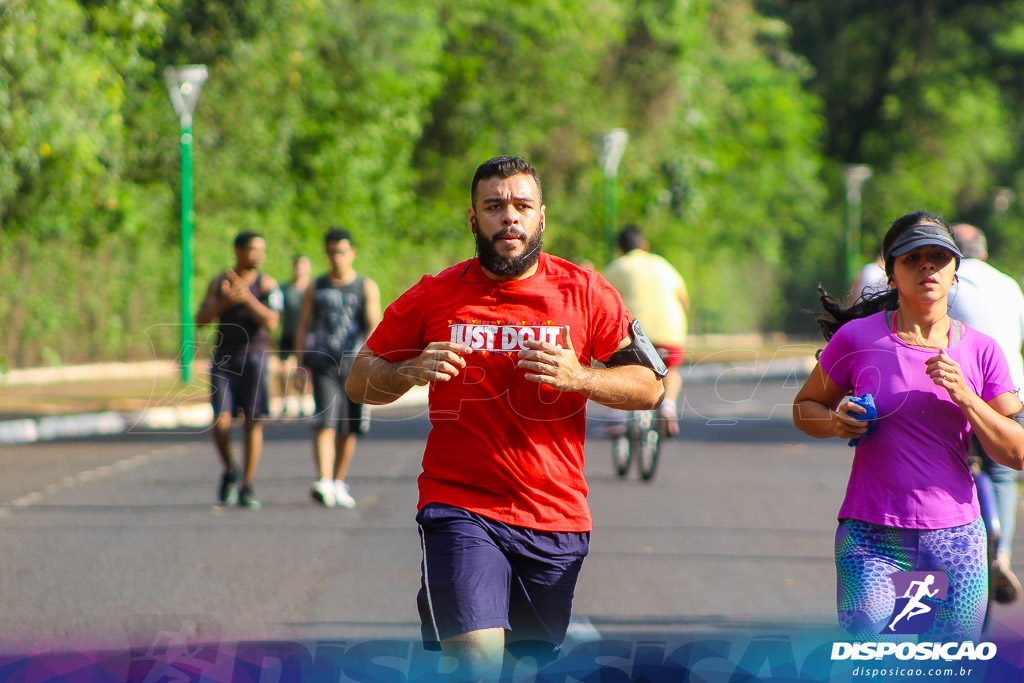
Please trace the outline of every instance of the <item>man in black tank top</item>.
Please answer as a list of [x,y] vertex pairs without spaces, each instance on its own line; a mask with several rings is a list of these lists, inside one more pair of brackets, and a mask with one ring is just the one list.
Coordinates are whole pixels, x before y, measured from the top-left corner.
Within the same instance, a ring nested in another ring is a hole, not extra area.
[[219,320],[210,374],[211,398],[214,413],[213,438],[224,468],[218,491],[218,499],[227,505],[235,500],[234,484],[240,479],[232,452],[230,430],[232,417],[244,414],[244,464],[236,501],[241,506],[257,510],[259,504],[254,497],[252,484],[262,448],[262,419],[268,415],[268,367],[270,332],[277,327],[282,298],[277,282],[259,271],[265,257],[265,240],[253,232],[242,232],[234,239],[236,265],[220,273],[211,281],[205,299],[196,316],[196,323],[201,326]]
[[366,338],[381,320],[380,294],[376,283],[355,271],[353,267],[355,252],[350,232],[332,227],[325,235],[325,248],[330,270],[315,280],[306,290],[294,341],[299,364],[309,369],[312,379],[315,406],[313,447],[318,477],[310,490],[313,500],[327,507],[354,507],[355,503],[344,480],[355,449],[356,437],[368,429],[369,419],[366,407],[350,400],[344,389],[353,358]]

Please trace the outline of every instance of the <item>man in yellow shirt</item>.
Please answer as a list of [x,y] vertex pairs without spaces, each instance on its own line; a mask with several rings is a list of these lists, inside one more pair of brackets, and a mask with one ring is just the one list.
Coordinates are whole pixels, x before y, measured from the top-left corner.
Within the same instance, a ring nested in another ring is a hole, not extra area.
[[684,345],[687,332],[687,312],[689,308],[689,298],[684,280],[677,270],[663,258],[649,251],[649,244],[637,226],[628,224],[618,235],[618,246],[623,254],[610,263],[603,275],[619,292],[628,308],[641,323],[646,333],[661,355],[670,372],[664,380],[665,398],[660,409],[661,416],[668,421],[669,433],[674,436],[678,431],[676,400],[681,389],[682,380],[676,368],[681,364],[684,357]]

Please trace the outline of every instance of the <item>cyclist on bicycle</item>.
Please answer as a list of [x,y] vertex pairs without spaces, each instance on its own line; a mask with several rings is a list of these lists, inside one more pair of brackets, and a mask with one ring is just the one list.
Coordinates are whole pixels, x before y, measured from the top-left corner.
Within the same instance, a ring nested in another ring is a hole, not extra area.
[[650,245],[636,225],[629,224],[618,234],[618,247],[623,254],[611,262],[604,273],[605,277],[619,292],[628,308],[641,323],[669,369],[669,374],[664,379],[665,399],[659,410],[660,416],[665,420],[670,437],[678,433],[677,400],[683,380],[676,369],[683,361],[689,299],[684,279],[674,267],[662,257],[650,252]]

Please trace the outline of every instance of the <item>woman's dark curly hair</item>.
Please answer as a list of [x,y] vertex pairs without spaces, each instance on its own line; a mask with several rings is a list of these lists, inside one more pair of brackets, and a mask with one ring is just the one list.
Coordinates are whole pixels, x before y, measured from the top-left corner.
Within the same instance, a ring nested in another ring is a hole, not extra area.
[[[851,306],[845,308],[841,302],[830,295],[819,285],[818,290],[823,312],[817,316],[816,320],[825,340],[829,340],[842,325],[851,320],[864,317],[885,310],[896,310],[898,306],[898,292],[892,288],[879,292],[870,292],[857,298]],[[906,230],[922,223],[933,223],[952,235],[950,227],[941,217],[922,211],[918,211],[900,217],[894,221],[883,239],[882,250],[887,278],[892,279],[895,259],[890,253],[891,248],[896,239]]]

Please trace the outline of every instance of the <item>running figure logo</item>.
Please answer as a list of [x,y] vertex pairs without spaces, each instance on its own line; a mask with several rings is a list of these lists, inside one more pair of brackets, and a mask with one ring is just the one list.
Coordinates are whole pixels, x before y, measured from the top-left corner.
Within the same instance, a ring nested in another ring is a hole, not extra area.
[[921,634],[931,628],[934,622],[936,606],[946,598],[949,582],[948,575],[944,572],[894,572],[890,576],[893,582],[896,597],[894,609],[886,627],[880,632],[883,634]]

